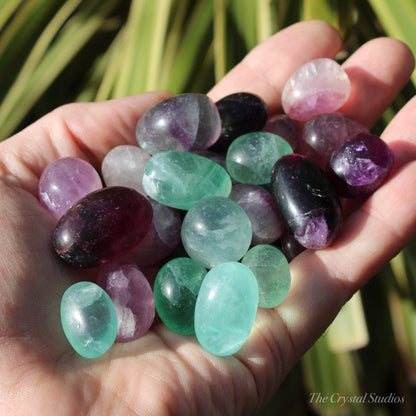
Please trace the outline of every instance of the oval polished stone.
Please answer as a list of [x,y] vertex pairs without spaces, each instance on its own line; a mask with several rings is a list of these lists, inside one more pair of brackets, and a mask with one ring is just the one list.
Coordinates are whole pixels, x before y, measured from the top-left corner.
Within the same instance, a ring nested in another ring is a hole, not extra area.
[[221,130],[221,122],[217,107],[209,97],[203,94],[192,93],[188,93],[171,97],[157,104],[144,113],[137,123],[136,132],[136,137],[139,145],[149,153],[153,155],[161,151],[172,150],[186,151],[200,149],[205,149],[212,145],[219,137]]
[[199,290],[202,282],[208,271],[199,263],[189,258],[184,257],[180,257],[172,260],[165,264],[160,270],[157,275],[154,286],[154,294],[156,309],[160,318],[168,328],[180,334],[189,335],[195,333],[194,324],[195,305]]
[[281,214],[289,229],[300,244],[306,248],[315,249],[323,248],[329,245],[335,237],[341,224],[341,205],[338,197],[328,178],[319,166],[302,155],[292,154],[283,157],[277,161],[273,169],[272,180],[272,190],[275,197]]
[[296,124],[290,117],[285,114],[277,114],[272,117],[266,124],[263,131],[267,132],[272,133],[281,137],[288,142],[292,149],[296,149],[298,144],[300,135],[299,130]]
[[127,342],[137,339],[146,334],[153,322],[155,315],[155,304],[152,289],[147,279],[134,262],[128,260],[124,259],[105,264],[100,270],[96,282],[99,286],[103,288],[110,297],[114,304],[118,319],[117,342]]
[[204,198],[211,196],[222,196],[227,197],[231,190],[231,179],[227,172],[218,164],[202,156],[192,153],[177,151],[167,151],[155,154],[149,161],[145,167],[143,181],[143,186],[146,192],[151,198],[165,205],[175,208],[186,210],[190,208],[197,202]]
[[102,188],[102,182],[98,173],[91,164],[81,159],[73,157],[65,157],[56,160],[47,166],[40,177],[38,191],[40,203],[52,216],[58,219],[77,201],[92,192]]
[[272,308],[280,304],[288,294],[291,282],[290,272],[288,262],[284,254],[275,247],[270,245],[260,244],[250,249],[240,262],[250,268],[257,280],[259,295],[259,307]]
[[152,220],[152,209],[148,200],[142,195],[131,188],[119,187],[108,187],[89,194],[72,206],[61,218],[55,228],[53,239],[53,245],[56,252],[63,260],[74,266],[83,268],[96,266],[121,257],[131,251],[144,237],[150,228]]
[[282,137],[266,132],[255,132],[245,134],[234,140],[227,152],[226,161],[227,169],[231,177],[238,182],[259,185],[270,183],[272,169],[276,161],[282,156],[294,152],[291,147]]
[[237,261],[242,258],[248,249],[252,238],[252,226],[249,218],[242,208],[235,202],[230,199],[223,197],[210,197],[202,200],[193,206],[187,213],[183,221],[181,234],[183,246],[190,257],[200,263],[205,267],[210,268],[220,263],[230,261]]
[[220,356],[226,356],[234,354],[243,346],[249,335],[253,325],[258,305],[258,286],[255,276],[247,266],[237,262],[226,262],[216,266],[209,271],[202,283],[195,306],[195,334],[202,347],[213,354]]
[[303,65],[294,72],[285,85],[282,94],[282,105],[285,113],[290,117],[295,120],[305,121],[318,114],[335,112],[339,108],[346,102],[350,94],[351,88],[351,84],[347,74],[344,70],[337,62],[332,59],[326,58],[318,58]]
[[86,358],[96,358],[102,355],[111,347],[115,340],[117,333],[117,317],[114,305],[107,293],[102,288],[95,284],[90,282],[78,282],[67,289],[64,294],[61,301],[61,321],[64,332],[70,344],[78,354]]

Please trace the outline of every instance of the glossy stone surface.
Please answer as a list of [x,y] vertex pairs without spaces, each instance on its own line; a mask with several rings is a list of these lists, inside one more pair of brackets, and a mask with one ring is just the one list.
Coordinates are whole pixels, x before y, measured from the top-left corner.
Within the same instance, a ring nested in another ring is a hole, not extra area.
[[272,179],[272,189],[282,216],[287,226],[299,243],[306,248],[315,249],[323,248],[329,245],[335,237],[341,224],[341,205],[335,190],[320,167],[302,155],[293,154],[285,156],[278,160],[273,170]]
[[284,254],[275,247],[270,245],[260,244],[250,249],[240,262],[250,268],[257,280],[259,295],[259,307],[272,308],[280,304],[285,298],[289,291],[291,280],[290,272],[288,262]]
[[318,114],[334,112],[340,108],[347,100],[350,94],[351,86],[348,76],[341,66],[333,60],[328,58],[320,58],[311,61],[303,65],[294,72],[285,85],[282,94],[282,105],[285,113],[290,117],[295,120],[305,121]]
[[227,152],[226,161],[227,170],[232,178],[241,183],[246,183],[258,185],[270,183],[272,169],[276,161],[282,156],[294,152],[289,144],[282,138],[273,134],[264,132],[255,132],[246,134],[233,141]]
[[253,325],[258,305],[258,288],[255,276],[247,266],[237,262],[226,262],[216,266],[209,271],[202,283],[197,300],[195,310],[195,332],[198,340],[202,347],[213,354],[220,356],[226,356],[234,354],[243,346],[249,335]]
[[156,264],[167,257],[176,247],[179,244],[181,236],[182,216],[180,211],[162,204],[150,199],[149,201],[153,210],[153,218],[151,226],[145,237],[129,255],[140,266],[147,266]]
[[279,247],[285,256],[289,263],[290,262],[301,253],[307,249],[299,243],[295,238],[291,231],[285,227],[279,240]]
[[95,284],[90,282],[78,282],[67,289],[64,294],[61,301],[61,321],[64,332],[70,344],[78,354],[86,358],[96,358],[102,355],[111,347],[115,340],[117,333],[117,317],[115,308],[109,296],[102,288]]
[[210,197],[202,200],[193,206],[187,213],[183,221],[181,236],[183,245],[188,255],[195,260],[202,264],[205,268],[210,268],[220,263],[230,261],[237,261],[243,257],[250,245],[252,234],[252,229],[250,219],[241,207],[235,202],[230,199],[222,197]]
[[130,187],[141,193],[145,194],[142,183],[144,167],[151,157],[146,151],[137,146],[129,145],[121,145],[114,148],[109,152],[107,154],[102,162],[101,171],[104,181],[107,186],[121,186]]
[[366,132],[367,130],[362,124],[340,113],[331,113],[327,114],[321,114],[314,117],[307,121],[304,126],[299,144],[301,153],[316,162],[321,168],[325,170],[333,151],[345,141],[348,137],[357,133]]
[[280,238],[284,224],[279,212],[275,198],[270,193],[260,186],[247,184],[235,184],[232,189],[229,198],[238,203],[244,210],[250,219],[252,226],[252,245],[263,244],[269,244],[274,242]]
[[152,155],[161,151],[172,150],[186,151],[196,149],[205,149],[215,143],[219,137],[221,132],[221,123],[219,114],[217,108],[210,98],[203,94],[189,93],[175,96],[167,99],[157,104],[151,108],[139,119],[136,129],[136,138],[140,146],[145,150]]
[[162,321],[173,331],[186,335],[195,333],[194,324],[195,305],[201,284],[207,273],[207,270],[197,262],[187,257],[180,257],[172,260],[167,263],[162,267],[157,275],[154,286],[154,294],[157,312]]
[[144,275],[136,265],[136,264],[126,259],[108,263],[100,269],[96,282],[101,287],[105,290],[112,300],[115,306],[118,322],[118,327],[116,341],[121,342],[131,341],[140,337],[147,333],[153,322],[155,315],[155,305],[152,288]]
[[246,92],[240,92],[228,95],[216,102],[221,121],[221,135],[213,147],[216,150],[226,151],[233,140],[242,135],[251,132],[262,130],[268,118],[268,110],[266,104],[262,98],[254,94]]
[[278,114],[270,118],[270,119],[266,124],[263,131],[271,133],[277,135],[281,137],[288,142],[292,149],[296,149],[298,145],[300,133],[298,128],[296,124],[290,117],[285,114]]
[[99,175],[92,165],[84,160],[73,157],[65,157],[57,160],[48,165],[43,172],[40,178],[38,192],[40,203],[54,218],[59,219],[69,207],[86,195],[103,187],[102,182]]
[[377,136],[367,133],[361,133],[353,136],[348,139],[334,151],[329,162],[328,169],[328,174],[330,179],[339,195],[349,198],[364,197],[371,195],[377,189],[386,181],[394,166],[394,157],[393,153],[386,143]]
[[167,151],[158,153],[152,157],[146,165],[143,178],[143,186],[147,194],[155,200],[165,205],[175,208],[186,210],[193,206],[198,201],[209,196],[222,196],[227,197],[231,190],[231,180],[224,168],[209,159],[196,154],[178,151]]
[[119,187],[108,187],[87,195],[71,207],[60,219],[55,229],[53,237],[53,245],[56,252],[64,261],[74,266],[83,268],[96,266],[121,257],[131,251],[144,237],[150,228],[152,220],[152,209],[150,204],[144,196],[131,188]]

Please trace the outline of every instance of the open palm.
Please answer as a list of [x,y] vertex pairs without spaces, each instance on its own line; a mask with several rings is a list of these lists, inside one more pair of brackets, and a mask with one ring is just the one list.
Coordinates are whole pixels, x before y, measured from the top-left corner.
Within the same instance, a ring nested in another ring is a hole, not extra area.
[[[61,296],[68,286],[77,281],[94,278],[95,270],[85,271],[75,270],[61,262],[52,251],[51,238],[55,222],[37,201],[37,184],[43,169],[58,157],[71,156],[84,158],[98,168],[105,154],[117,144],[135,143],[134,128],[139,116],[157,102],[167,97],[166,93],[157,92],[100,103],[72,104],[59,108],[0,145],[0,415],[230,415],[255,414],[264,405],[296,362],[326,328],[345,301],[414,236],[416,221],[416,100],[410,101],[391,123],[382,136],[391,146],[396,156],[396,168],[390,180],[372,196],[349,214],[338,238],[328,249],[316,251],[305,251],[291,263],[292,287],[286,300],[277,309],[259,309],[252,333],[244,346],[234,357],[215,357],[201,348],[194,337],[175,334],[159,323],[143,337],[133,342],[116,344],[101,358],[93,360],[83,359],[72,350],[64,336],[60,323],[59,310]],[[209,93],[215,101],[231,92],[250,91],[265,99],[271,113],[281,111],[280,96],[284,83],[293,71],[303,63],[318,57],[334,57],[341,43],[335,30],[324,22],[308,21],[287,28],[256,48]],[[407,47],[397,41],[383,38],[367,43],[343,64],[352,81],[352,94],[342,112],[370,127],[380,116],[407,81],[413,67],[413,58]]]

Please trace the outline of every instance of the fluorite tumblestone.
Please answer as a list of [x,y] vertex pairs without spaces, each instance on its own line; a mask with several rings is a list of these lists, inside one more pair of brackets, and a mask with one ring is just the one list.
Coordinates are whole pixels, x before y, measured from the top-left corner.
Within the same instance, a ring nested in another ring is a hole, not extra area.
[[194,324],[195,305],[202,281],[207,273],[205,268],[197,262],[187,257],[178,257],[165,264],[160,270],[157,275],[154,286],[154,293],[156,309],[161,320],[165,323],[167,327],[176,332],[186,335],[195,333]]
[[216,142],[221,133],[221,123],[219,114],[217,108],[211,99],[204,94],[188,93],[171,97],[157,104],[151,108],[139,119],[136,129],[136,137],[140,146],[152,155],[161,151],[172,150],[186,151],[200,149],[206,149]]
[[155,154],[146,165],[143,178],[143,186],[147,195],[159,202],[170,207],[186,210],[190,208],[197,202],[204,198],[211,196],[228,196],[232,186],[230,177],[224,168],[211,160],[199,155],[191,153],[178,151],[166,151]]
[[270,133],[277,135],[281,137],[288,142],[291,147],[295,150],[298,144],[300,133],[298,128],[296,124],[290,117],[285,114],[277,114],[270,118],[266,124],[263,130]]
[[333,152],[328,167],[328,174],[330,179],[339,195],[350,198],[369,196],[384,183],[394,167],[394,157],[393,153],[386,143],[380,137],[367,133],[359,133],[349,138]]
[[117,317],[114,305],[107,293],[100,287],[94,283],[88,282],[78,282],[67,289],[64,294],[61,301],[61,321],[64,332],[70,344],[78,354],[86,358],[96,358],[102,355],[111,347],[115,340],[117,333]]
[[51,215],[57,219],[61,217],[67,209],[80,199],[92,192],[102,188],[102,182],[99,175],[92,165],[82,159],[73,157],[65,157],[56,160],[47,166],[40,177],[39,184],[39,198],[40,202],[43,206]]
[[56,226],[53,237],[53,245],[56,252],[63,260],[72,265],[80,268],[93,267],[120,258],[132,250],[144,237],[150,228],[152,220],[152,209],[148,200],[134,189],[122,187],[108,187],[89,194],[76,203],[61,217]]
[[193,206],[187,213],[184,218],[181,233],[183,246],[190,257],[202,264],[205,268],[210,268],[220,263],[230,261],[239,261],[249,248],[252,237],[252,229],[250,219],[241,207],[235,202],[230,199],[223,197],[210,197],[202,200]]
[[250,249],[240,262],[250,268],[257,280],[259,292],[259,307],[271,308],[280,304],[285,298],[289,291],[291,280],[290,272],[288,262],[284,254],[275,247],[270,245],[260,244]]
[[226,161],[227,169],[231,177],[238,182],[259,185],[270,183],[272,169],[276,161],[282,156],[293,152],[293,150],[287,142],[279,136],[265,132],[254,132],[245,134],[234,140],[227,152]]
[[249,335],[253,325],[258,305],[258,286],[255,276],[248,267],[238,262],[225,262],[216,266],[209,271],[202,282],[195,308],[195,332],[198,340],[202,347],[213,354],[220,356],[226,356],[234,354],[243,346]]
[[293,234],[297,241],[303,246],[310,249],[318,249],[326,247],[333,241],[341,225],[341,204],[336,192],[323,170],[316,164],[304,156],[297,154],[292,154],[283,157],[277,161],[273,169],[272,180],[272,190],[275,197],[281,214],[288,228]]
[[105,290],[112,300],[116,310],[118,321],[118,327],[116,341],[121,342],[131,341],[142,336],[148,331],[152,324],[155,316],[155,305],[152,288],[144,275],[136,265],[136,264],[126,259],[108,263],[100,269],[96,282],[101,287]]
[[318,114],[335,112],[346,102],[350,94],[351,86],[348,76],[341,66],[334,60],[327,58],[320,58],[308,62],[296,70],[289,79],[285,85],[282,94],[282,105],[285,112],[288,116],[295,120],[305,121]]

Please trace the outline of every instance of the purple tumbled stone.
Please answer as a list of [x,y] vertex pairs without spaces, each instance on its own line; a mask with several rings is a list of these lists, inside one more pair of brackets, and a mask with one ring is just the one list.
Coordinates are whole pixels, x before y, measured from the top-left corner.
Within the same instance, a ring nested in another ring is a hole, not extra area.
[[290,117],[285,114],[278,114],[270,118],[270,119],[266,124],[263,131],[272,133],[281,137],[287,141],[293,149],[296,149],[298,144],[299,138],[299,129],[295,123]]
[[293,234],[285,227],[279,240],[279,247],[285,256],[288,262],[290,262],[301,253],[307,249],[299,243],[295,238]]
[[333,151],[345,141],[349,137],[355,134],[367,132],[367,129],[360,123],[340,113],[328,113],[318,115],[307,121],[304,126],[299,145],[301,153],[317,163],[323,169],[325,170]]
[[144,113],[137,123],[136,130],[136,138],[140,146],[152,155],[161,151],[172,150],[185,151],[208,148],[216,142],[221,132],[221,123],[218,110],[213,101],[207,96],[203,94],[192,93],[188,93],[171,97],[157,104]]
[[244,210],[250,219],[252,226],[252,245],[265,244],[270,244],[278,240],[282,232],[284,225],[283,221],[279,213],[276,200],[270,193],[260,186],[248,184],[238,184],[233,186],[231,193],[229,197],[240,205]]
[[333,60],[328,58],[318,58],[303,65],[294,72],[285,85],[282,94],[282,105],[285,112],[288,116],[295,120],[305,121],[318,114],[334,112],[342,106],[347,100],[350,94],[351,86],[348,76],[341,66]]
[[65,157],[57,160],[48,165],[43,172],[39,180],[38,193],[40,202],[45,209],[54,217],[58,219],[76,202],[88,194],[102,188],[102,183],[99,175],[92,165],[84,160],[73,157]]
[[149,329],[154,321],[155,313],[155,306],[152,288],[146,278],[135,263],[124,259],[114,262],[108,263],[101,268],[97,278],[96,283],[106,291],[114,303],[117,315],[118,327],[116,341],[121,342],[131,341],[144,335]]
[[365,197],[371,194],[384,183],[394,167],[394,157],[393,153],[386,143],[377,136],[367,133],[359,133],[349,138],[340,146],[334,151],[329,162],[327,172],[330,179],[339,195],[349,198],[361,197]]
[[148,232],[144,238],[134,250],[129,254],[139,266],[147,266],[156,264],[167,257],[176,247],[180,243],[181,234],[182,216],[180,211],[162,204],[150,199],[150,202],[153,209],[153,217],[152,224]]

